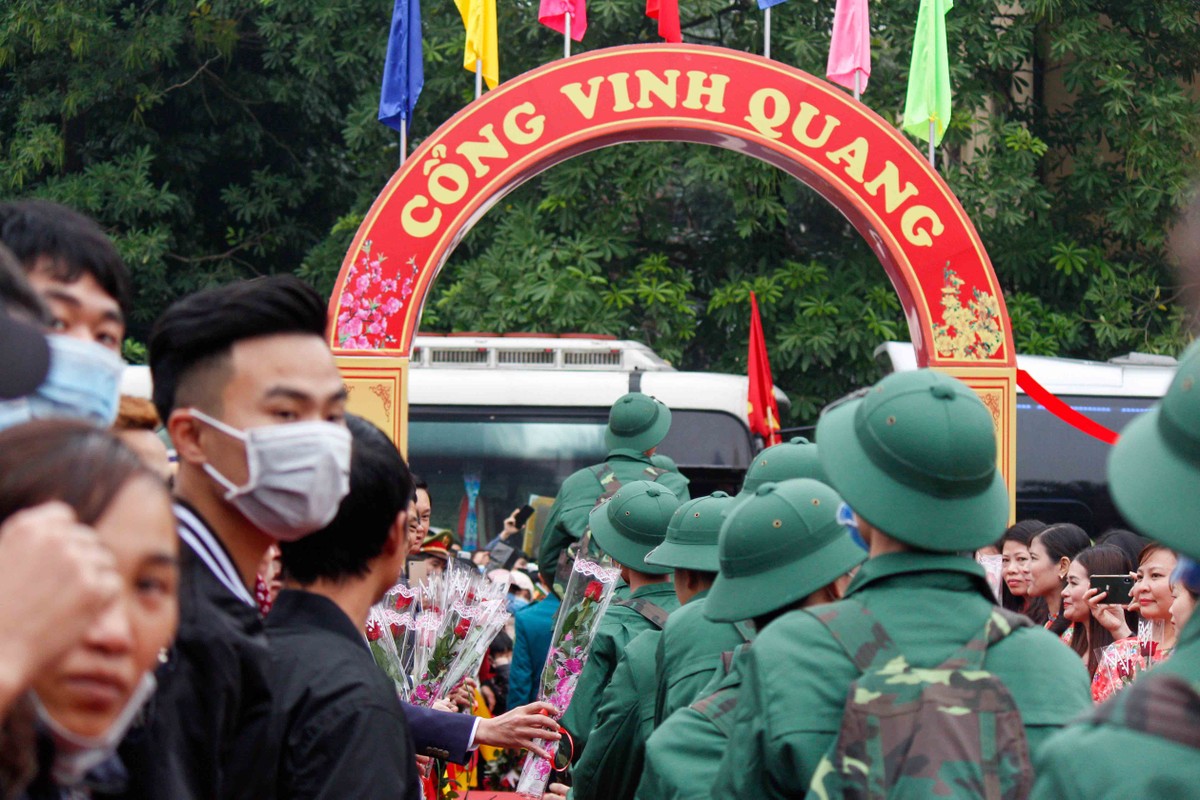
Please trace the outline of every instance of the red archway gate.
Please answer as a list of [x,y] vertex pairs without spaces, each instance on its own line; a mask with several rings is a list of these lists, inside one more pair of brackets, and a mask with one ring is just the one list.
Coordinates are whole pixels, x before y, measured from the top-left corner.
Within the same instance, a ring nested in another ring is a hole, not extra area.
[[1009,321],[999,284],[977,232],[949,188],[912,145],[887,122],[841,90],[800,70],[751,54],[716,47],[660,44],[611,48],[560,60],[508,81],[460,111],[422,144],[388,182],[365,218],[344,261],[331,302],[330,341],[351,390],[351,407],[380,424],[404,447],[407,418],[404,390],[408,358],[425,300],[443,263],[472,225],[508,192],[542,171],[573,156],[613,144],[665,140],[707,144],[743,152],[788,172],[833,203],[866,239],[886,271],[903,305],[919,363],[946,370],[971,384],[993,412],[1000,444],[1000,465],[1012,486],[1015,466],[1015,358]]

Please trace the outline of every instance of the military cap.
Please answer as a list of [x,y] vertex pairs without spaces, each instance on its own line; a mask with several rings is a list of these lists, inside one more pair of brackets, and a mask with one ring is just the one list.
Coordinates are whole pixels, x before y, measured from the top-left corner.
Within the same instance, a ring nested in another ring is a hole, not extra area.
[[847,530],[837,522],[836,515],[841,499],[831,487],[811,479],[797,479],[761,485],[749,498],[737,504],[727,516],[721,530],[719,544],[719,573],[702,609],[707,618],[721,623],[748,619],[778,610],[805,598],[845,574],[866,559],[866,553],[852,541]]
[[1196,527],[1200,516],[1200,483],[1200,341],[1190,346],[1181,358],[1178,370],[1167,392],[1158,404],[1138,417],[1124,429],[1108,460],[1109,489],[1119,510],[1141,533],[1190,557],[1200,559],[1200,530]]
[[974,392],[961,381],[938,371],[924,369],[892,374],[870,387],[833,404],[824,410],[817,426],[820,459],[831,484],[862,519],[894,538],[915,547],[940,552],[972,550],[995,542],[1005,529],[1009,514],[1009,499],[1003,478],[996,466],[996,437],[992,415]]
[[747,471],[739,498],[750,495],[760,486],[769,482],[777,482],[798,478],[809,478],[824,482],[828,482],[819,459],[817,445],[811,443],[804,437],[795,437],[786,442],[766,448],[756,455]]
[[633,392],[623,396],[614,403],[610,411],[608,426],[605,435],[606,445],[611,449],[627,449],[644,452],[658,445],[666,436],[671,424],[671,411],[665,404],[650,396],[640,392]]
[[718,538],[725,514],[735,500],[724,492],[718,491],[709,496],[692,499],[679,506],[672,516],[666,532],[665,541],[646,556],[645,564],[709,572],[718,572]]
[[589,516],[589,525],[594,542],[616,561],[635,570],[649,574],[668,574],[671,568],[644,563],[646,555],[663,542],[672,515],[679,506],[679,499],[669,488],[650,481],[634,481],[624,485],[607,501],[593,509]]

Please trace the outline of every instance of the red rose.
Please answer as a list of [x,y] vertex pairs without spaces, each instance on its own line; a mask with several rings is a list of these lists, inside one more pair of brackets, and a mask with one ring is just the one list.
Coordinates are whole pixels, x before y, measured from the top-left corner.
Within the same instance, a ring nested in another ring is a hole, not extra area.
[[464,618],[459,621],[454,630],[454,636],[459,639],[463,639],[467,634],[470,627],[470,621]]
[[601,601],[603,593],[603,587],[601,583],[597,581],[591,581],[585,589],[584,598],[597,602]]
[[369,642],[374,642],[379,640],[383,634],[383,629],[381,624],[377,621],[372,620],[367,622],[366,629],[366,635]]
[[390,622],[390,628],[393,638],[398,638],[402,637],[403,633],[403,628],[399,624],[395,622]]
[[414,601],[414,597],[408,597],[402,594],[398,594],[395,603],[395,609],[398,611],[403,611],[411,607]]

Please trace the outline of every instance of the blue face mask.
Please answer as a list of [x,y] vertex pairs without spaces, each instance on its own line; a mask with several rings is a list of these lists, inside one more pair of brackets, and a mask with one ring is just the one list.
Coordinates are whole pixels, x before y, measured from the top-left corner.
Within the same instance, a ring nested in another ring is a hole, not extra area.
[[509,612],[514,614],[518,611],[530,605],[530,601],[522,597],[514,595],[508,595],[507,602]]
[[126,363],[116,354],[99,344],[61,335],[51,335],[47,337],[50,348],[50,367],[44,382],[30,395],[0,403],[0,431],[35,419],[56,418],[82,419],[107,428],[116,420],[120,394],[120,384]]

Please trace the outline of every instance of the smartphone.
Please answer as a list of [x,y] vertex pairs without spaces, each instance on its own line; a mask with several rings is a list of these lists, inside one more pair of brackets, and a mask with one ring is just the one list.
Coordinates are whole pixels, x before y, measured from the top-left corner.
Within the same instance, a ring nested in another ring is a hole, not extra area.
[[1089,580],[1090,586],[1102,592],[1108,593],[1104,601],[1105,604],[1112,604],[1127,605],[1132,601],[1131,592],[1135,579],[1126,573],[1125,575],[1090,575]]
[[522,529],[526,524],[530,517],[534,514],[535,510],[531,505],[526,504],[517,510],[514,517],[515,523],[518,530]]

